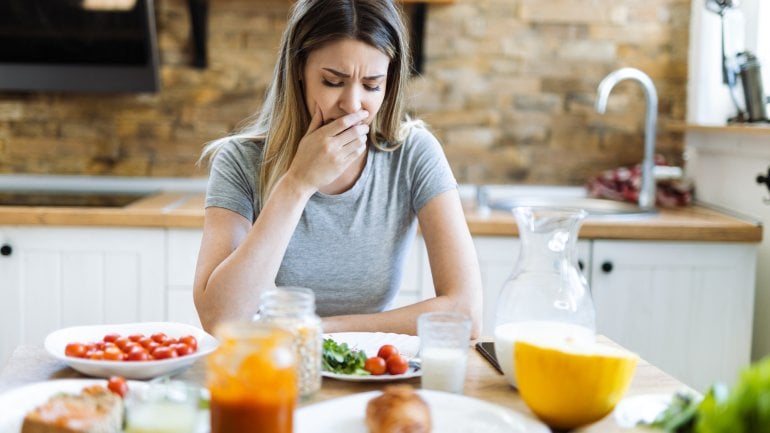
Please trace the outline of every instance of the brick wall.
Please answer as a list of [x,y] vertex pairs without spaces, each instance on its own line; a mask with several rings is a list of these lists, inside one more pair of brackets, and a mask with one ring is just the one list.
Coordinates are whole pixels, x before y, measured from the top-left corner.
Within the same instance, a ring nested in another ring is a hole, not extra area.
[[[611,95],[607,115],[597,115],[593,108],[597,84],[609,71],[628,65],[647,71],[656,84],[660,100],[659,115],[662,124],[684,120],[689,16],[689,0],[458,0],[450,5],[429,5],[426,27],[424,74],[412,80],[410,106],[413,113],[427,121],[442,142],[458,179],[462,182],[509,182],[539,184],[579,184],[600,169],[639,162],[642,154],[644,103],[642,91],[635,83],[621,83]],[[98,174],[136,176],[191,176],[205,173],[193,165],[204,142],[223,135],[259,107],[273,67],[276,50],[289,5],[287,0],[219,0],[210,2],[209,41],[210,67],[201,71],[190,65],[189,23],[184,0],[157,0],[162,89],[158,94],[130,95],[96,95],[53,93],[0,93],[0,173]],[[681,162],[682,135],[660,127],[658,133],[658,150],[674,162]]]

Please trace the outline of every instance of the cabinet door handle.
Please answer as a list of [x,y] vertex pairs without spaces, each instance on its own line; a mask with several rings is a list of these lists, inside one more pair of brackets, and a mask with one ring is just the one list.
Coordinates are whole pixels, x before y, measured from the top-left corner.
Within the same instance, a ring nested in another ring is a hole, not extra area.
[[601,268],[604,273],[611,273],[613,269],[613,265],[612,262],[608,261],[606,261],[601,264]]
[[12,253],[12,248],[11,246],[7,244],[3,244],[0,248],[0,255],[5,256],[10,256]]
[[578,260],[578,266],[581,271],[583,271],[585,267],[584,262],[582,260]]

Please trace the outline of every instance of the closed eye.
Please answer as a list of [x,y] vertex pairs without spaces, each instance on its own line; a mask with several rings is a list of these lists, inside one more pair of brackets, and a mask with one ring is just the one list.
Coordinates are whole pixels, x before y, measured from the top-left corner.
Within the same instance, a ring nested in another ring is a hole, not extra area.
[[341,87],[343,86],[343,82],[332,82],[328,80],[324,79],[322,81],[325,86],[332,87]]
[[[322,80],[323,85],[327,86],[328,87],[338,88],[344,86],[344,82],[340,81],[341,82],[333,82],[326,79]],[[368,91],[372,92],[376,92],[381,91],[381,86],[379,85],[374,86],[368,85],[364,85],[364,88]]]

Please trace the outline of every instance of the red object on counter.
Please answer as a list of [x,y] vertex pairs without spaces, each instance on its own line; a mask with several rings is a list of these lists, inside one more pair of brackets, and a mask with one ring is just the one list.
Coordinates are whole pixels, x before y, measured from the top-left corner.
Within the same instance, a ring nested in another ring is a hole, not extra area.
[[[606,170],[587,181],[586,187],[590,197],[637,203],[641,186],[641,164],[630,167],[619,167],[614,169]],[[694,189],[691,183],[684,179],[665,179],[656,182],[656,205],[663,207],[687,206],[692,203]],[[668,166],[665,159],[662,155],[656,155],[655,162],[657,166]]]

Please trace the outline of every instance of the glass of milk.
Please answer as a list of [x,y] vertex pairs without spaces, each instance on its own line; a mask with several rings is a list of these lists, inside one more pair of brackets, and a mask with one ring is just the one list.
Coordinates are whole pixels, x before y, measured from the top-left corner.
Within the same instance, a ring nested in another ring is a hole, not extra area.
[[457,313],[433,312],[420,315],[418,319],[418,334],[420,338],[420,356],[422,364],[422,388],[427,389],[444,391],[461,394],[463,392],[470,341],[471,321],[467,316]]
[[152,382],[135,386],[130,384],[129,393],[126,398],[126,433],[194,433],[197,429],[199,412],[198,407],[202,389],[195,385],[179,381],[163,380],[159,382]]

